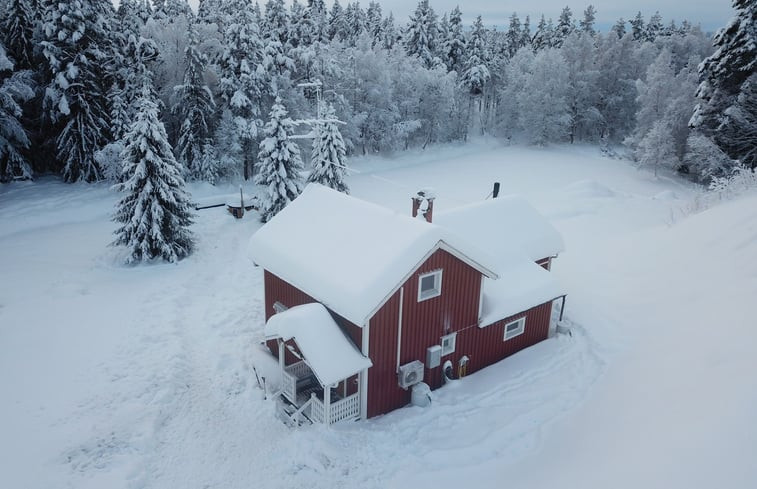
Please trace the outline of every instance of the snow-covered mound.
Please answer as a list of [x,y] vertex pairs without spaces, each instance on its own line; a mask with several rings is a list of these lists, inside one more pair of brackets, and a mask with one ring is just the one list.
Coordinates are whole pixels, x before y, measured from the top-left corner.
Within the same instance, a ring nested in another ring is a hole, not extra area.
[[612,189],[594,180],[588,179],[575,182],[565,187],[565,192],[570,196],[574,198],[584,198],[588,199],[595,198],[610,198],[615,196],[616,194]]

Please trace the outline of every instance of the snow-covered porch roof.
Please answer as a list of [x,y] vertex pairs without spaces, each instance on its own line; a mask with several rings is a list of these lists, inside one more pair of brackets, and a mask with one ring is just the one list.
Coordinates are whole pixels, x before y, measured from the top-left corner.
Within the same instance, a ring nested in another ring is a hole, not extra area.
[[297,345],[305,361],[309,366],[322,386],[330,386],[359,372],[372,366],[371,360],[362,355],[342,331],[326,308],[319,302],[297,306],[276,314],[269,319],[265,326],[265,335],[267,339],[280,338],[285,341],[292,339]]
[[560,286],[551,273],[532,261],[526,260],[515,260],[502,269],[507,271],[497,280],[485,279],[483,286],[483,295],[482,316],[479,322],[479,327],[485,327],[495,322],[512,316],[549,301],[566,295],[564,289]]

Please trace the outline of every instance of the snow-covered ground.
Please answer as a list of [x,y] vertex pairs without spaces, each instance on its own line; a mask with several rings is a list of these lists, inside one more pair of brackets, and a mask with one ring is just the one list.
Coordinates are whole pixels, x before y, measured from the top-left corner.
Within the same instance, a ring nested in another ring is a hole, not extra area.
[[[194,230],[198,238],[197,252],[178,265],[120,266],[118,250],[106,247],[116,226],[108,220],[117,196],[102,185],[65,185],[52,180],[0,185],[0,488],[290,488],[479,487],[672,488],[757,488],[757,323],[750,314],[757,287],[757,196],[747,196],[689,217],[680,216],[696,190],[674,179],[658,179],[621,161],[601,158],[595,148],[569,147],[534,149],[502,146],[488,141],[403,154],[395,159],[365,158],[350,163],[358,172],[348,180],[354,195],[408,213],[411,193],[428,185],[437,190],[436,209],[442,210],[485,198],[497,180],[505,193],[523,194],[562,231],[568,250],[555,261],[554,272],[569,290],[566,313],[574,335],[555,337],[435,393],[431,408],[406,408],[366,422],[288,429],[277,419],[251,371],[253,363],[261,373],[270,372],[272,363],[259,344],[262,337],[262,273],[248,261],[244,245],[259,224],[252,219],[233,220],[222,207],[199,212]],[[235,192],[233,187],[218,189],[205,185],[191,188],[196,201]]]

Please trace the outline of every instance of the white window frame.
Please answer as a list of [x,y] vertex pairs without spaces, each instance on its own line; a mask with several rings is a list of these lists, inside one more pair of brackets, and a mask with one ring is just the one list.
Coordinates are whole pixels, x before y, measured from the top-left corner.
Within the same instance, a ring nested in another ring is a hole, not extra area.
[[[419,275],[418,282],[418,302],[424,301],[441,295],[442,287],[442,275],[443,269],[437,270]],[[424,277],[435,276],[435,285],[433,290],[425,295],[422,292],[422,284]]]
[[[440,344],[442,348],[441,356],[445,356],[449,354],[454,353],[456,348],[456,337],[457,333],[455,332],[441,337]],[[445,340],[447,340],[450,339],[451,341],[445,349]]]
[[273,305],[274,313],[277,314],[285,311],[289,308],[277,300]]
[[[514,321],[508,322],[510,323],[505,324],[504,331],[504,341],[514,338],[524,333],[525,331],[526,317],[524,316]],[[508,332],[508,327],[514,324],[519,324],[519,328]]]

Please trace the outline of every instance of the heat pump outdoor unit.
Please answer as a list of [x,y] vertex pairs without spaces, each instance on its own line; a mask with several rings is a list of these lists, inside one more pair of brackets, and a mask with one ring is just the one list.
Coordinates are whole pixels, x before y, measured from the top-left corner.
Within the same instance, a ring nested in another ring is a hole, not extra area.
[[422,381],[424,376],[424,364],[417,360],[414,361],[399,367],[398,376],[398,383],[401,388],[406,389]]

